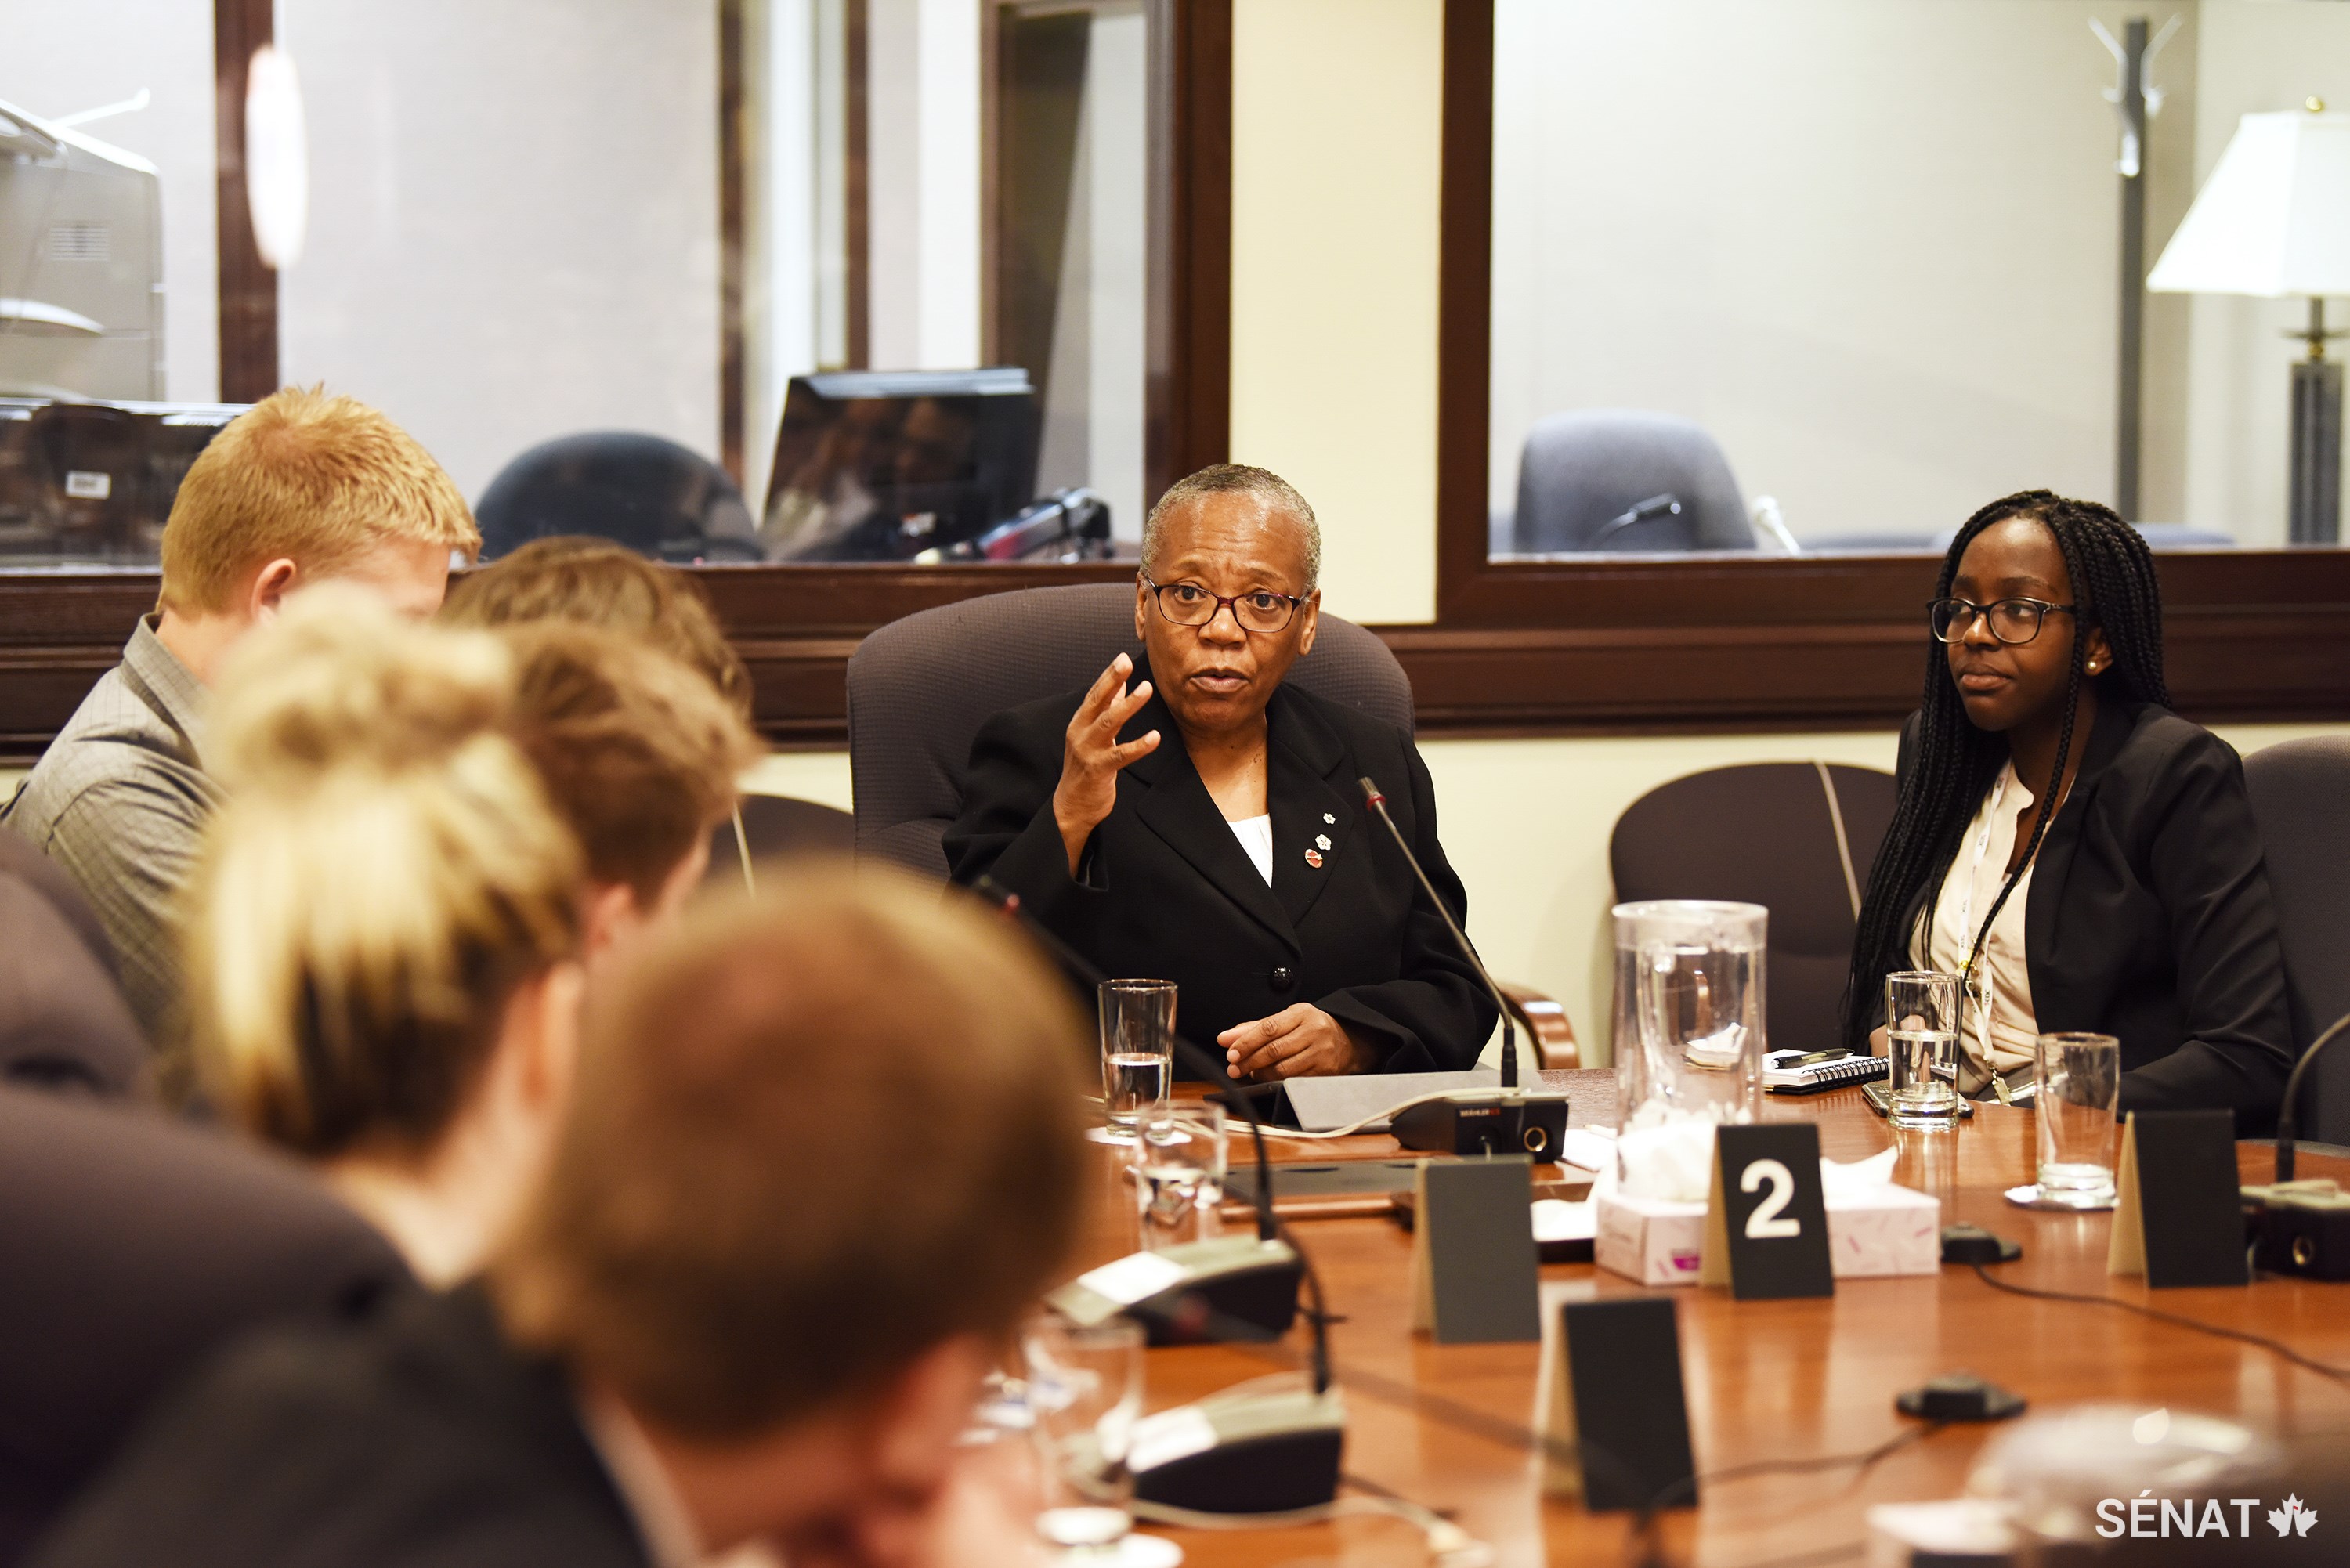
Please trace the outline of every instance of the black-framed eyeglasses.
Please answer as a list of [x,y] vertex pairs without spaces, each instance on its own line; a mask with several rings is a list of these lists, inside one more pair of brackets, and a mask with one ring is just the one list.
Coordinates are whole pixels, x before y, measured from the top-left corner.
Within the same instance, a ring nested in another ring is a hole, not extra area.
[[1960,642],[1970,634],[1979,618],[1987,618],[1993,638],[2002,644],[2020,645],[2031,643],[2040,633],[2045,616],[2052,612],[2076,613],[2076,607],[2025,597],[2009,597],[1981,606],[1960,597],[1942,597],[1929,604],[1929,622],[1935,639],[1946,644]]
[[1194,628],[1208,626],[1224,608],[1231,607],[1235,623],[1245,632],[1267,635],[1284,630],[1307,596],[1295,596],[1263,589],[1232,597],[1217,596],[1196,584],[1180,583],[1160,586],[1145,576],[1141,580],[1152,593],[1162,617],[1172,624]]

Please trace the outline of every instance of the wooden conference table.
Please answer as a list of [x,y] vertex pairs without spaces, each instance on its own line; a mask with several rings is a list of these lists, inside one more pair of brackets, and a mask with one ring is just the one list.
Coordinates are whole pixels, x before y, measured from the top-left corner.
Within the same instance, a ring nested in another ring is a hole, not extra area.
[[[2350,1388],[2267,1352],[2105,1306],[2029,1300],[1986,1286],[1971,1269],[1947,1265],[1937,1276],[1839,1281],[1834,1299],[1733,1303],[1726,1288],[1676,1288],[1692,1436],[1700,1475],[1759,1460],[1860,1454],[1915,1426],[1893,1409],[1894,1394],[1955,1369],[1980,1371],[2028,1397],[2035,1410],[2107,1398],[2233,1417],[2291,1445],[2350,1440]],[[1970,1220],[2023,1244],[2023,1257],[1994,1272],[2017,1284],[2111,1296],[2279,1339],[2329,1365],[2350,1366],[2350,1285],[2262,1277],[2249,1288],[2151,1291],[2104,1272],[2111,1217],[2022,1210],[2002,1197],[2033,1174],[2035,1128],[2029,1111],[1989,1106],[1951,1135],[1893,1130],[1851,1089],[1809,1099],[1765,1098],[1768,1118],[1815,1120],[1826,1157],[1847,1161],[1899,1144],[1898,1181],[1942,1199],[1944,1222]],[[1345,1471],[1453,1516],[1508,1565],[1624,1562],[1628,1520],[1544,1497],[1534,1455],[1351,1386]],[[1330,1298],[1332,1356],[1342,1386],[1354,1370],[1525,1427],[1534,1424],[1537,1345],[1437,1345],[1409,1331],[1409,1235],[1388,1218],[1361,1216],[1295,1221]],[[1700,1508],[1667,1516],[1661,1534],[1671,1561],[1715,1568],[1860,1553],[1869,1503],[1957,1496],[1977,1449],[1998,1427],[1959,1426],[1900,1448],[1856,1480],[1852,1469],[1724,1480],[1706,1489]],[[1237,1532],[1171,1532],[1195,1565],[1419,1565],[1428,1561],[1419,1532],[1397,1520],[1355,1519],[1308,1528]],[[1263,1349],[1213,1345],[1151,1350],[1147,1363],[1150,1409],[1190,1401],[1269,1370]],[[1105,1148],[1088,1266],[1132,1250],[1133,1211],[1116,1151]],[[1542,1269],[1545,1315],[1567,1301],[1646,1293],[1638,1285],[1585,1262]],[[1542,1075],[1571,1095],[1573,1126],[1614,1121],[1614,1075],[1586,1070]],[[1272,1143],[1275,1161],[1398,1158],[1394,1140],[1379,1135],[1316,1144]],[[2350,1163],[2303,1152],[2299,1175],[2350,1179]],[[2269,1148],[2247,1145],[2240,1153],[2247,1179],[2268,1179]],[[1292,1358],[1306,1343],[1302,1324],[1279,1348]],[[1233,1161],[1246,1158],[1244,1133],[1235,1128]]]

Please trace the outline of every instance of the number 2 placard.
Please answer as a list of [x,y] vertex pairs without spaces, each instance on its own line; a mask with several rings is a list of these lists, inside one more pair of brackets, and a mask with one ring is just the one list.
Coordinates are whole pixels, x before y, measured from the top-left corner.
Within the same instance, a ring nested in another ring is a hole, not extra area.
[[1734,1297],[1742,1300],[1832,1295],[1834,1282],[1822,1189],[1817,1127],[1812,1123],[1722,1127],[1717,1132],[1716,1153],[1700,1278],[1702,1284],[1730,1283]]

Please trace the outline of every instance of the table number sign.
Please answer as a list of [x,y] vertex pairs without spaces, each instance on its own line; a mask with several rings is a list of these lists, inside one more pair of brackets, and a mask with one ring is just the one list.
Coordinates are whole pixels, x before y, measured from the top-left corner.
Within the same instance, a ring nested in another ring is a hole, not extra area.
[[1834,1293],[1834,1279],[1820,1168],[1818,1129],[1812,1122],[1719,1127],[1699,1280],[1701,1284],[1730,1283],[1734,1299],[1746,1300],[1828,1296]]
[[1533,1342],[1540,1337],[1538,1258],[1532,1225],[1532,1163],[1525,1155],[1491,1158],[1427,1160],[1419,1163],[1412,1257],[1413,1328],[1430,1333],[1439,1344]]
[[1541,1372],[1538,1429],[1545,1442],[1544,1489],[1552,1495],[1579,1500],[1589,1511],[1696,1506],[1698,1502],[1674,1301],[1661,1295],[1565,1303],[1545,1345]]
[[2131,1112],[2125,1125],[2107,1266],[2108,1274],[2144,1274],[2150,1288],[2250,1284],[2250,1277],[2232,1112],[2213,1110]]

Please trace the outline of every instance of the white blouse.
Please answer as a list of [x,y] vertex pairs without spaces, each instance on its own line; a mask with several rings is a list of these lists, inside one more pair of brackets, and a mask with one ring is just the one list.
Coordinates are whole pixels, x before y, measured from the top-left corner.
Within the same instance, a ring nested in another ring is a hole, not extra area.
[[[2016,845],[2019,817],[2034,801],[2009,764],[2002,768],[1969,826],[1932,907],[1922,913],[1911,944],[1911,960],[1920,969],[1956,973],[1970,955],[1977,930],[1997,898]],[[2030,1070],[2037,1032],[2027,961],[2026,916],[2033,867],[2026,867],[1989,931],[1975,985],[1970,984],[1960,1004],[1961,1092],[1971,1094],[1988,1083],[1990,1074]]]
[[1228,825],[1267,885],[1271,886],[1274,881],[1272,818],[1268,814],[1243,819],[1228,819]]

